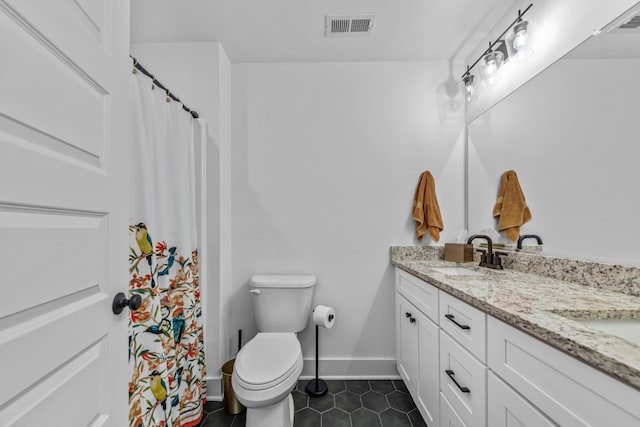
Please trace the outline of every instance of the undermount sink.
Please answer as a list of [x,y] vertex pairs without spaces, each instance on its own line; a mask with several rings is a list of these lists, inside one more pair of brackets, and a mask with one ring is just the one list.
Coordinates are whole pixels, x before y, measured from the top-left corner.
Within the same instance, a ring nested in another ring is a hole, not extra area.
[[462,267],[431,267],[431,270],[447,275],[452,276],[477,276],[482,275],[482,273]]
[[607,333],[607,334],[616,336],[640,346],[640,319],[579,319],[575,321],[587,327]]

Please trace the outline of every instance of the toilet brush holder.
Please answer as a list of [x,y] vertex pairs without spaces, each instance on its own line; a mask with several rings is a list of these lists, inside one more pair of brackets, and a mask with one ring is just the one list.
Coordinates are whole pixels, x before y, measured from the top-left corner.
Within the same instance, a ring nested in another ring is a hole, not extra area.
[[315,366],[316,374],[315,379],[310,380],[307,384],[305,388],[308,395],[314,397],[319,397],[325,395],[328,391],[328,387],[327,383],[323,380],[318,378],[319,354],[319,342],[318,338],[319,334],[319,327],[316,323],[316,355]]

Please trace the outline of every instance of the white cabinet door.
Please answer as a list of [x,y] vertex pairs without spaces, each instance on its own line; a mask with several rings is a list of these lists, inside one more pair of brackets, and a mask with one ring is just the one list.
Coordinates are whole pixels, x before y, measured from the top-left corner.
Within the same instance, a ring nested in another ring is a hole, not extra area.
[[572,427],[601,426],[611,426],[640,427],[640,392],[532,337],[490,316],[488,326],[488,361],[490,369],[555,422],[559,425]]
[[467,427],[466,425],[460,417],[455,411],[450,404],[444,395],[440,393],[440,427]]
[[417,316],[418,342],[418,366],[417,393],[414,397],[415,402],[425,421],[428,426],[437,426],[439,422],[439,329],[437,325],[420,312]]
[[552,422],[516,392],[503,382],[494,373],[488,372],[488,426],[495,427],[557,427],[557,424]]
[[0,211],[0,289],[0,424],[4,426],[127,426],[127,314],[116,318],[110,309],[115,292],[128,290],[127,265],[127,202],[128,83],[131,70],[129,51],[129,2],[116,0],[0,0]]
[[396,293],[396,324],[397,334],[396,349],[397,367],[400,374],[412,396],[416,396],[417,386],[418,364],[418,339],[417,316],[420,312],[400,294]]

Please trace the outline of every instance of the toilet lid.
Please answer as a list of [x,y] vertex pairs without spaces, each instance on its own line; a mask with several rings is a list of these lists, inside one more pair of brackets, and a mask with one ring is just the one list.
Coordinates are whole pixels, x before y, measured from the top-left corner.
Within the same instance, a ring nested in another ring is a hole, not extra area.
[[301,348],[295,333],[259,333],[246,344],[238,354],[235,363],[235,373],[244,386],[253,389],[258,389],[270,387],[280,382],[291,374],[301,362]]
[[314,286],[317,280],[315,276],[311,275],[284,275],[263,274],[251,276],[250,287],[269,288],[306,288]]

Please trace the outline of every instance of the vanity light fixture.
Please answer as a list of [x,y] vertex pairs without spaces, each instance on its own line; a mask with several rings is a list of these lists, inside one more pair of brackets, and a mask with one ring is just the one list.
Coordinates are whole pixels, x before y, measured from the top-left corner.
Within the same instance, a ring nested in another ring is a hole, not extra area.
[[482,58],[480,69],[480,74],[482,81],[485,85],[490,85],[500,78],[500,74],[499,73],[505,59],[505,55],[500,51],[496,50],[492,50],[491,46]]
[[462,78],[464,84],[464,88],[465,98],[467,102],[471,102],[475,97],[475,92],[476,90],[474,81],[476,77],[472,74],[468,73],[470,67],[467,67],[467,72]]
[[522,17],[523,14],[519,9],[518,14],[518,19],[513,27],[513,31],[507,38],[507,43],[510,57],[513,58],[514,62],[518,62],[528,57],[532,54],[531,41],[531,27],[529,21],[523,20]]
[[518,23],[514,27],[514,39],[512,44],[514,49],[517,51],[519,51],[526,47],[528,40],[528,35],[527,30],[529,23],[528,21],[524,21],[521,19],[520,10],[519,12],[519,19]]
[[[523,20],[523,16],[529,11],[533,4],[532,2],[522,11],[518,10],[518,17],[499,35],[495,41],[489,43],[489,47],[471,66],[467,66],[467,71],[461,76],[467,92],[474,89],[467,89],[473,85],[473,76],[470,71],[480,63],[480,76],[483,84],[489,85],[495,82],[499,78],[500,68],[510,57],[514,57],[521,59],[525,52],[530,52],[530,25],[528,21]],[[514,31],[506,41],[504,37],[513,27]],[[471,99],[467,96],[468,101]]]

